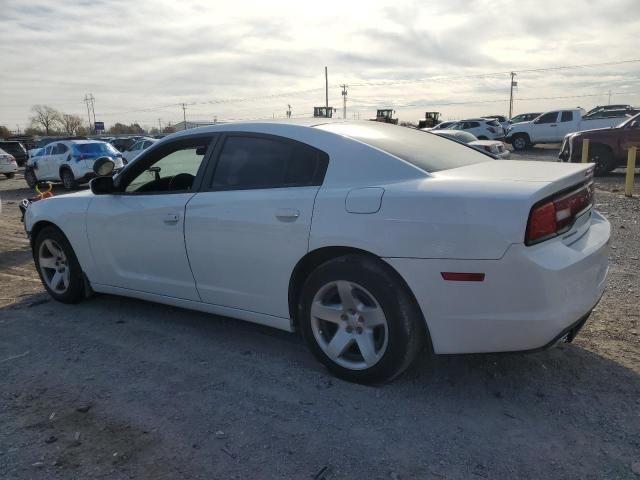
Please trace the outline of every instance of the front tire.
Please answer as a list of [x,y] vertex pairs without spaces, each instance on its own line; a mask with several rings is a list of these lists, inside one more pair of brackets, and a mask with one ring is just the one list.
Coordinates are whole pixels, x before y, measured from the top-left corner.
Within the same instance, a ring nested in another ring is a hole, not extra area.
[[517,151],[521,151],[527,149],[530,145],[530,141],[529,137],[525,134],[518,134],[516,135],[515,135],[512,141],[513,148]]
[[595,163],[594,172],[594,176],[602,176],[607,174],[614,170],[616,165],[611,150],[605,146],[594,145],[589,149],[588,156],[589,162]]
[[25,168],[24,177],[27,184],[30,188],[35,188],[36,185],[38,181],[34,169],[31,167],[27,167]]
[[15,177],[15,173],[11,172],[12,173],[7,173],[3,174],[5,175],[7,179],[11,179]]
[[65,190],[73,190],[77,188],[77,183],[72,171],[66,167],[60,172],[60,176]]
[[428,336],[424,319],[413,297],[396,273],[380,260],[365,255],[355,254],[337,258],[324,263],[311,273],[303,287],[298,313],[299,324],[304,338],[312,353],[336,376],[349,381],[369,384],[389,381],[401,374],[414,360]]
[[63,303],[76,303],[84,299],[84,280],[82,270],[75,254],[68,240],[60,230],[54,227],[45,227],[38,233],[34,243],[33,253],[36,269],[46,290],[54,299]]

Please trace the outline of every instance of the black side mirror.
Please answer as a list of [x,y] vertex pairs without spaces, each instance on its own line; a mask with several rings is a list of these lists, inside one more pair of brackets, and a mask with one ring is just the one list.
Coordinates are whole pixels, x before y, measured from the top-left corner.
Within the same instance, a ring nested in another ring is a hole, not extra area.
[[101,157],[96,159],[93,165],[93,169],[97,176],[106,176],[111,174],[115,167],[115,162],[111,158],[107,157]]
[[90,183],[90,188],[93,194],[96,195],[109,194],[115,192],[115,187],[113,177],[109,176],[99,176],[99,177],[92,179]]

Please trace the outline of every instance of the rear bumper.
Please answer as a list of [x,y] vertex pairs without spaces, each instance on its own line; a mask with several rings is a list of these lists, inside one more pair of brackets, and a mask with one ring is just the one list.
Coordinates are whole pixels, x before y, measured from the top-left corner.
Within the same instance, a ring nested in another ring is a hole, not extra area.
[[[528,247],[523,244],[513,244],[500,260],[405,259],[393,258],[386,259],[403,277],[413,292],[422,310],[431,335],[434,351],[442,354],[519,351],[539,349],[555,343],[585,319],[598,302],[604,290],[608,271],[608,248],[610,225],[606,219],[594,211],[591,227],[582,237],[570,244],[560,237]],[[440,272],[480,272],[486,274],[483,282],[444,281]]]
[[15,173],[19,170],[18,169],[17,163],[12,163],[8,164],[0,164],[0,174],[11,173]]

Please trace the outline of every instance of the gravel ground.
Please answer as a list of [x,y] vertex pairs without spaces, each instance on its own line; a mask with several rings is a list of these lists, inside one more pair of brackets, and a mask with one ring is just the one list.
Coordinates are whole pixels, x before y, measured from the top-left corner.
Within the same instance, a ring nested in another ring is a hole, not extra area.
[[[38,281],[17,213],[17,200],[30,195],[21,176],[0,182],[3,209],[0,221],[0,479],[189,479],[193,478],[398,479],[540,478],[589,479],[640,478],[640,261],[640,199],[622,196],[623,174],[618,172],[598,181],[597,203],[613,225],[610,282],[601,302],[574,343],[536,354],[473,355],[422,358],[408,373],[390,385],[375,388],[345,383],[330,376],[309,354],[298,336],[228,319],[124,298],[97,296],[74,307],[51,302]],[[535,149],[526,158],[553,159],[552,149]]]

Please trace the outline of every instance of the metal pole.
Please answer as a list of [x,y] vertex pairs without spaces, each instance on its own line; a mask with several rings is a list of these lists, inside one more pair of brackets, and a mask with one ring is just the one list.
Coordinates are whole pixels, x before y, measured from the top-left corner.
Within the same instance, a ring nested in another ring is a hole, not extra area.
[[509,112],[509,119],[512,118],[513,108],[513,93],[514,81],[514,77],[516,74],[515,72],[511,72],[510,91]]
[[182,103],[183,114],[183,118],[184,126],[183,130],[185,130],[187,129],[186,116],[186,107],[185,103]]
[[328,107],[329,105],[328,98],[328,73],[327,66],[325,66],[325,107],[329,108]]
[[590,141],[589,139],[583,139],[582,146],[582,150],[581,163],[588,163],[588,153]]
[[347,87],[349,87],[345,84],[341,85],[342,89],[343,103],[343,119],[346,119],[347,113],[346,115],[347,107],[346,109],[347,101]]
[[87,94],[85,94],[84,100],[86,104],[87,108],[88,118],[89,130],[90,134],[92,130],[91,119],[89,103],[89,99]]

